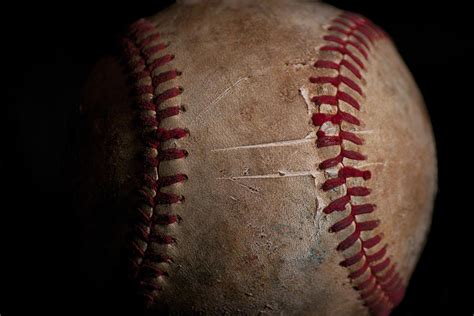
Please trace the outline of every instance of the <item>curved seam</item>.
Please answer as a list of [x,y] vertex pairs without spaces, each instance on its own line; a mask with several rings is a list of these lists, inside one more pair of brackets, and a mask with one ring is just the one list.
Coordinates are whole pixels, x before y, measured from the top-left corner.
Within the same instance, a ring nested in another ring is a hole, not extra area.
[[[345,160],[361,161],[368,158],[358,151],[347,150],[344,145],[347,141],[359,147],[365,142],[360,136],[343,129],[342,122],[358,126],[363,123],[357,116],[341,111],[340,102],[344,102],[358,112],[362,105],[360,100],[365,97],[363,90],[364,83],[363,72],[367,70],[365,61],[369,61],[370,53],[376,41],[384,39],[388,36],[379,28],[362,16],[344,11],[332,20],[322,40],[326,42],[318,51],[342,56],[338,62],[325,59],[318,59],[313,67],[320,69],[331,69],[337,72],[337,76],[322,76],[310,77],[309,82],[320,85],[330,85],[336,88],[336,95],[315,95],[312,100],[319,111],[312,115],[313,125],[318,127],[316,145],[319,148],[335,146],[339,147],[339,155],[320,162],[319,169],[323,171],[337,167],[337,175],[326,180],[320,188],[325,192],[341,187],[346,191],[345,195],[331,200],[323,210],[325,214],[350,210],[349,214],[331,226],[330,233],[336,233],[353,229],[349,235],[337,245],[337,249],[345,258],[339,265],[349,269],[349,279],[359,293],[360,298],[374,315],[386,315],[400,302],[404,294],[404,286],[400,276],[387,254],[387,245],[382,245],[383,235],[379,234],[363,239],[361,233],[373,231],[380,223],[379,219],[360,221],[357,216],[374,212],[376,205],[371,203],[355,205],[353,197],[368,197],[372,191],[364,185],[348,187],[347,178],[360,178],[367,182],[371,177],[371,170],[363,170],[344,164]],[[320,107],[324,103],[336,109],[334,114],[322,113]],[[354,246],[361,247],[355,254],[348,256],[345,251]],[[328,125],[338,126],[337,134],[326,132]],[[370,254],[368,250],[378,246],[378,250]],[[345,92],[340,89],[342,83],[350,93]],[[342,67],[348,71],[347,77],[341,71]]]
[[[180,105],[167,107],[159,111],[160,104],[178,96],[183,92],[182,87],[176,86],[157,94],[156,90],[161,84],[179,77],[182,73],[175,69],[167,71],[161,71],[160,67],[167,65],[174,59],[174,55],[160,53],[170,45],[160,41],[161,37],[153,24],[142,18],[130,26],[129,32],[123,39],[123,52],[129,79],[133,87],[134,102],[138,113],[137,119],[145,153],[142,161],[143,169],[139,177],[142,187],[139,191],[140,203],[136,213],[137,217],[131,237],[129,262],[131,276],[143,297],[145,305],[153,304],[156,292],[162,291],[161,279],[168,276],[169,265],[173,263],[173,259],[166,251],[168,246],[177,242],[172,235],[163,233],[156,230],[155,225],[166,226],[179,223],[181,219],[180,215],[162,211],[163,206],[183,202],[185,197],[173,193],[163,192],[161,189],[187,180],[187,175],[182,173],[166,176],[161,176],[159,170],[160,162],[184,158],[188,155],[186,150],[179,148],[164,148],[163,143],[169,140],[185,138],[189,133],[187,129],[180,128],[166,129],[161,126],[162,120],[169,117],[179,115],[183,109]],[[153,244],[161,245],[165,249],[161,251],[153,248]]]

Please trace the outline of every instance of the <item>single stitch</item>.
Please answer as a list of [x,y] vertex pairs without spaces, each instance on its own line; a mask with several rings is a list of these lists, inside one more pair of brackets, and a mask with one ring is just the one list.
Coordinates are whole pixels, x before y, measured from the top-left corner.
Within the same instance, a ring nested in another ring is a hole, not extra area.
[[136,209],[137,220],[132,232],[132,239],[130,245],[130,257],[131,275],[143,297],[146,305],[152,304],[155,296],[153,292],[158,292],[162,289],[157,279],[170,276],[160,263],[173,264],[173,259],[165,253],[159,252],[153,248],[152,244],[169,245],[176,243],[176,239],[170,235],[155,230],[154,225],[165,226],[180,223],[181,217],[176,214],[160,212],[160,206],[183,202],[185,197],[173,193],[161,192],[162,188],[184,182],[188,179],[187,175],[179,173],[168,176],[159,176],[159,164],[163,161],[186,158],[188,152],[179,148],[162,149],[161,143],[173,139],[180,139],[189,135],[187,129],[179,128],[167,129],[160,127],[161,120],[178,114],[183,111],[181,106],[173,106],[158,110],[158,106],[164,102],[180,95],[183,91],[182,87],[173,87],[159,94],[155,95],[155,90],[160,84],[175,79],[180,76],[181,72],[175,69],[161,72],[160,67],[169,64],[176,57],[171,54],[161,54],[168,47],[169,43],[160,42],[161,37],[153,24],[143,19],[131,25],[129,32],[123,39],[123,49],[129,80],[134,88],[132,92],[136,100],[135,106],[139,111],[138,117],[140,124],[145,152],[143,162],[142,187],[139,191],[141,206]]
[[[315,69],[331,69],[337,71],[337,76],[313,76],[308,79],[312,83],[321,85],[329,84],[336,88],[336,95],[315,95],[312,99],[317,108],[323,104],[331,105],[337,112],[333,114],[313,113],[312,118],[313,124],[318,127],[316,144],[318,148],[337,146],[340,150],[337,156],[322,161],[318,166],[322,170],[338,167],[337,177],[327,179],[320,188],[326,192],[341,186],[345,186],[345,195],[334,199],[324,207],[323,212],[329,215],[335,212],[345,211],[349,207],[350,213],[331,226],[329,231],[335,233],[352,228],[353,232],[338,244],[337,250],[343,252],[352,247],[359,247],[358,251],[340,262],[341,267],[352,268],[348,276],[360,294],[360,298],[374,315],[386,315],[403,299],[404,287],[401,277],[396,270],[395,265],[387,255],[387,244],[372,253],[366,251],[382,244],[383,234],[362,238],[361,232],[370,232],[380,225],[379,219],[359,220],[356,215],[372,214],[376,208],[375,203],[353,204],[353,197],[370,197],[371,190],[365,186],[347,186],[347,178],[360,178],[365,181],[371,178],[371,171],[344,165],[345,160],[362,161],[368,159],[365,155],[357,151],[345,149],[344,140],[359,146],[365,143],[361,137],[351,132],[343,130],[342,122],[358,126],[362,123],[356,116],[342,111],[340,107],[340,102],[346,103],[357,111],[361,109],[361,102],[347,92],[340,90],[342,83],[351,92],[360,97],[364,97],[362,72],[366,70],[365,61],[369,60],[369,54],[375,42],[386,37],[385,33],[366,19],[358,15],[345,12],[334,19],[327,29],[329,33],[323,36],[325,43],[319,51],[342,55],[339,62],[321,59],[316,61],[314,65]],[[321,127],[328,122],[339,126],[338,135],[327,135]],[[343,68],[348,70],[360,83],[348,77],[341,72]],[[363,275],[369,275],[363,280]]]

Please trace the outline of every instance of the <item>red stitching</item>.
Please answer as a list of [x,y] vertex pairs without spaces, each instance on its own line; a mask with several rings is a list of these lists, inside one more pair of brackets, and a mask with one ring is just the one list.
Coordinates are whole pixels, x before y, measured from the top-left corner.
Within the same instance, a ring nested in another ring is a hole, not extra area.
[[320,48],[320,51],[328,51],[333,52],[331,51],[337,52],[343,55],[346,55],[352,58],[352,59],[361,69],[365,69],[365,67],[362,61],[352,52],[347,48],[347,45],[343,46],[339,46],[327,45]]
[[[147,305],[153,301],[153,292],[162,290],[156,279],[160,277],[168,277],[168,272],[156,264],[163,263],[172,263],[173,259],[164,253],[159,253],[151,247],[152,243],[167,245],[173,244],[177,242],[173,236],[156,231],[153,225],[160,225],[165,226],[180,222],[181,218],[175,214],[159,213],[157,206],[184,202],[184,197],[173,193],[161,192],[162,188],[187,181],[187,175],[179,173],[174,175],[160,176],[158,171],[160,162],[170,160],[185,158],[188,154],[186,150],[179,148],[162,149],[162,143],[169,140],[182,138],[188,136],[189,132],[182,128],[167,129],[160,127],[161,121],[166,118],[177,115],[184,110],[179,106],[168,107],[161,110],[157,110],[160,104],[179,95],[183,92],[183,87],[173,87],[158,94],[155,93],[157,87],[163,83],[174,79],[180,76],[181,72],[175,69],[167,71],[160,71],[160,67],[170,63],[176,57],[171,54],[158,55],[170,45],[160,41],[160,35],[153,24],[142,19],[131,25],[128,34],[123,41],[123,48],[129,79],[133,86],[133,93],[136,97],[136,106],[139,111],[138,117],[143,133],[143,142],[147,153],[143,159],[144,167],[142,177],[143,188],[139,190],[140,198],[144,205],[137,209],[137,220],[130,245],[130,260],[132,276],[136,281],[137,285]],[[154,172],[150,173],[149,168],[154,168]],[[158,173],[158,179],[154,178]]]
[[344,121],[345,121],[354,125],[360,125],[360,123],[359,119],[352,115],[348,113],[344,112],[339,109],[338,108],[338,112],[336,114],[332,115],[321,113],[317,113],[313,114],[312,119],[314,125],[319,126],[320,126],[326,122],[329,121],[335,124],[339,125]]
[[[332,106],[336,113],[330,114],[317,112],[312,115],[312,123],[318,128],[316,144],[318,148],[336,146],[340,148],[339,154],[323,161],[318,165],[321,170],[338,167],[337,176],[326,180],[320,188],[324,191],[329,191],[345,185],[346,195],[333,199],[322,210],[326,214],[345,211],[349,205],[350,213],[332,225],[328,231],[335,233],[350,229],[353,231],[336,246],[338,251],[343,252],[352,247],[358,247],[357,252],[341,261],[339,265],[351,269],[348,277],[355,285],[355,289],[359,291],[360,298],[373,314],[386,315],[402,300],[404,292],[404,286],[401,278],[387,254],[387,245],[382,245],[382,233],[367,237],[361,232],[372,233],[380,224],[379,219],[358,219],[358,215],[374,213],[376,207],[373,203],[355,204],[352,197],[370,197],[371,190],[365,186],[347,186],[347,178],[359,178],[367,182],[371,177],[371,171],[344,165],[345,160],[366,161],[366,156],[358,151],[345,149],[345,140],[359,146],[363,144],[363,139],[354,133],[343,130],[343,122],[358,126],[362,123],[357,117],[341,110],[340,103],[344,102],[357,111],[361,109],[361,103],[358,99],[364,97],[363,90],[364,81],[362,72],[367,68],[363,60],[367,60],[375,42],[386,37],[385,33],[364,17],[346,12],[335,18],[327,29],[330,33],[322,36],[326,44],[320,48],[320,52],[326,52],[341,56],[339,62],[323,59],[315,61],[314,67],[320,69],[331,69],[338,73],[334,76],[311,76],[309,82],[320,85],[329,84],[336,88],[336,93],[332,95],[323,94],[313,96],[312,100],[319,110],[322,103]],[[329,122],[338,126],[338,133],[327,135],[322,126]],[[349,71],[349,76],[342,74],[343,68]],[[341,91],[341,83],[346,87],[346,91]]]
[[342,261],[339,264],[344,267],[348,267],[353,265],[357,263],[363,258],[364,254],[361,250],[357,254]]
[[[350,142],[358,145],[362,145],[364,142],[364,140],[353,133],[344,131],[339,131],[339,135],[335,136],[326,136],[326,133],[320,130],[315,134],[319,137],[318,138],[317,142],[319,148],[320,147],[331,146],[327,144],[333,142],[333,145],[339,145],[345,140],[350,141]],[[346,150],[345,152],[346,156],[348,154]]]
[[355,48],[363,55],[366,60],[368,59],[368,54],[365,50],[359,43],[349,40],[344,40],[338,36],[332,35],[328,35],[323,37],[324,40],[337,43],[341,45],[353,46]]
[[[377,289],[375,279],[372,274],[366,280],[362,282],[357,285],[357,290],[361,291],[364,290],[366,290],[360,295],[366,298],[368,298],[370,295],[372,293]],[[359,252],[363,255],[363,251]]]
[[148,59],[152,57],[155,54],[163,50],[168,47],[168,44],[164,43],[159,43],[159,44],[143,50],[143,55]]
[[159,74],[158,75],[153,77],[153,81],[152,81],[154,86],[158,86],[160,84],[173,79],[181,75],[181,72],[175,70],[171,70],[171,71],[164,72]]
[[[383,234],[380,234],[363,241],[362,242],[362,246],[367,249],[369,249],[375,246],[381,242]],[[356,205],[353,205],[353,209],[355,206]],[[373,211],[373,208],[370,209]],[[360,213],[358,214],[362,214],[364,213]]]
[[351,32],[343,29],[343,28],[336,26],[331,26],[328,28],[328,32],[329,31],[340,33],[344,35],[351,35]]
[[[149,64],[150,72],[152,72],[157,68],[161,67],[172,61],[175,57],[174,55],[169,54],[158,58],[155,60],[153,62],[150,66]],[[148,59],[150,57],[144,56]]]
[[386,259],[379,263],[373,266],[372,267],[372,271],[373,273],[377,273],[382,271],[390,265],[390,258],[386,258]]
[[153,34],[147,37],[139,43],[143,46],[148,46],[148,45],[157,41],[160,39],[160,34],[159,33]]
[[372,213],[375,209],[375,205],[373,204],[363,204],[359,205],[352,205],[352,210],[354,214],[354,215],[358,215]]
[[319,76],[321,77],[310,77],[310,81],[313,83],[325,84],[326,83],[332,84],[333,86],[338,87],[342,83],[346,84],[348,86],[355,91],[360,95],[362,95],[363,94],[361,89],[360,86],[351,79],[347,77],[342,75],[339,75],[335,77]]

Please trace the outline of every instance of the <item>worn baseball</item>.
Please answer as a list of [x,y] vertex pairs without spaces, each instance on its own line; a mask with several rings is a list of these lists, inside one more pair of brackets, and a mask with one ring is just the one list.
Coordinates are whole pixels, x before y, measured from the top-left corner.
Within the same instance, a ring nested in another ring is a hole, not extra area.
[[99,62],[86,85],[81,109],[84,119],[81,176],[81,204],[85,213],[95,208],[107,212],[110,218],[96,223],[111,233],[108,246],[119,260],[126,257],[136,293],[151,313],[202,314],[387,315],[401,301],[423,246],[430,223],[436,186],[436,163],[435,146],[429,119],[419,90],[388,35],[366,18],[319,2],[306,0],[210,1],[182,1],[131,25],[120,44],[120,50]]

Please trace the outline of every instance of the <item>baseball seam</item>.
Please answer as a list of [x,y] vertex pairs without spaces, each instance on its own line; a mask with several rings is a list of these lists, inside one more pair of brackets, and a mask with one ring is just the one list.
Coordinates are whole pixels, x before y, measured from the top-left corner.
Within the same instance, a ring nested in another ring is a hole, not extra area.
[[[362,122],[357,116],[341,109],[342,102],[356,113],[360,111],[362,101],[365,97],[363,87],[365,83],[363,75],[372,50],[376,41],[387,38],[383,31],[363,17],[352,13],[344,12],[333,19],[327,29],[327,33],[323,36],[324,44],[319,50],[321,56],[328,55],[336,56],[340,59],[336,62],[330,58],[323,58],[316,61],[314,67],[323,72],[336,72],[335,76],[321,76],[310,77],[310,82],[322,86],[328,85],[334,87],[336,91],[334,95],[322,93],[311,97],[318,111],[312,115],[312,122],[318,128],[316,144],[318,148],[337,146],[340,154],[320,162],[319,167],[325,174],[327,179],[321,186],[321,191],[328,192],[346,191],[344,195],[332,199],[322,212],[329,215],[334,212],[350,212],[330,227],[330,232],[346,236],[337,246],[337,250],[341,252],[345,259],[340,262],[341,266],[350,269],[348,277],[359,293],[361,299],[374,315],[386,315],[402,300],[404,293],[404,286],[400,276],[387,254],[387,245],[382,243],[383,235],[372,232],[381,224],[378,219],[365,220],[360,218],[375,211],[375,203],[355,204],[354,197],[358,199],[367,199],[372,191],[366,186],[349,186],[346,181],[350,178],[358,178],[367,181],[371,178],[371,171],[347,165],[347,161],[357,162],[368,158],[358,151],[346,149],[346,144],[360,147],[365,141],[355,133],[343,129],[345,124],[361,126]],[[336,111],[325,113],[321,106],[329,106]]]
[[[162,53],[170,45],[161,41],[161,36],[153,24],[143,19],[131,25],[128,35],[123,38],[123,51],[129,78],[134,88],[133,92],[138,113],[138,118],[144,146],[143,171],[141,175],[142,188],[139,192],[141,205],[137,209],[137,220],[134,225],[130,247],[130,257],[131,277],[135,280],[139,291],[143,296],[145,305],[150,305],[154,300],[154,292],[159,292],[162,288],[162,278],[167,277],[169,266],[173,261],[167,250],[169,245],[176,243],[176,239],[167,232],[166,227],[177,224],[181,221],[181,216],[165,210],[165,206],[184,202],[184,197],[175,193],[163,192],[161,189],[187,181],[187,175],[181,173],[165,176],[160,176],[159,168],[160,162],[184,158],[188,155],[186,150],[178,148],[167,148],[163,146],[166,141],[175,140],[185,137],[189,134],[187,129],[180,128],[166,129],[161,126],[164,119],[179,115],[184,109],[180,104],[168,106],[169,101],[183,93],[183,87],[174,86],[160,90],[161,86],[169,84],[173,85],[175,80],[182,74],[177,69],[163,70],[174,59],[174,55]],[[165,229],[155,229],[156,225]]]

